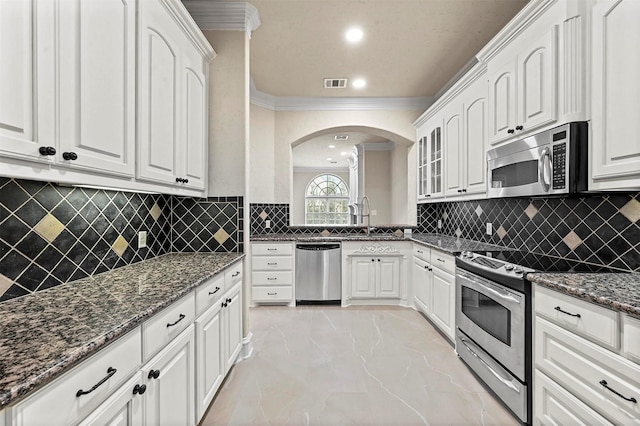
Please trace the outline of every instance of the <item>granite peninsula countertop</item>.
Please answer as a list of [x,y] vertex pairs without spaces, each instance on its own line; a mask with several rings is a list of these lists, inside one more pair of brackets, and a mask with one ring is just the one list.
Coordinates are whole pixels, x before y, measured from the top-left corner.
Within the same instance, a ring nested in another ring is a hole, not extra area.
[[640,317],[640,273],[569,273],[556,272],[552,273],[531,273],[526,276],[530,281],[548,288],[595,303],[614,310]]
[[175,253],[161,256],[12,300],[0,304],[0,410],[29,392],[49,382],[127,332],[140,325],[143,321],[186,294],[192,289],[244,257],[243,253]]
[[398,241],[405,241],[414,242],[452,254],[464,251],[480,251],[503,250],[510,250],[509,248],[472,240],[463,239],[446,235],[436,234],[429,234],[413,233],[410,237],[403,234],[389,233],[379,234],[373,233],[369,235],[361,234],[340,234],[325,236],[318,234],[284,233],[273,233],[274,234],[251,235],[250,241],[273,242],[293,241],[298,242],[344,242],[361,241],[365,242]]

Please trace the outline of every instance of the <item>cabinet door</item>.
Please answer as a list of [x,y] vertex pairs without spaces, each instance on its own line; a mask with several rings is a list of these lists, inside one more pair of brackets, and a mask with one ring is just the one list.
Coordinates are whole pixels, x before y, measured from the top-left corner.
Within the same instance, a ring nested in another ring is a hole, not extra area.
[[509,129],[515,131],[516,111],[516,65],[514,61],[510,61],[502,67],[494,72],[489,78],[489,139],[491,144],[496,144],[511,136],[513,132],[509,133]]
[[181,136],[178,153],[181,159],[180,163],[181,167],[180,177],[189,180],[183,185],[199,189],[205,188],[207,158],[206,153],[207,129],[206,110],[207,92],[206,77],[204,73],[204,60],[199,51],[186,40],[183,52],[182,80],[183,88],[181,96],[181,109],[182,117]]
[[242,295],[241,288],[242,284],[238,284],[225,298],[227,305],[224,309],[224,330],[225,372],[228,371],[235,362],[242,346]]
[[137,168],[138,178],[165,183],[176,184],[178,164],[177,151],[179,135],[177,96],[180,91],[179,51],[183,37],[178,26],[171,18],[161,2],[142,1],[138,10],[139,20],[139,71],[138,76],[139,98],[139,128]]
[[438,125],[430,130],[428,141],[428,163],[429,183],[428,196],[431,198],[436,198],[444,196],[443,173],[443,152],[442,129],[442,125]]
[[[194,325],[190,326],[168,345],[141,370],[146,381],[147,389],[145,394],[146,400],[146,424],[153,425],[195,425],[194,382]],[[160,372],[157,378],[149,378],[149,374],[152,370]]]
[[433,298],[432,305],[432,320],[452,339],[454,339],[454,321],[455,289],[455,280],[453,276],[437,268],[433,268],[433,283],[432,294]]
[[592,167],[591,171],[595,186],[588,189],[609,189],[636,188],[640,185],[640,97],[640,80],[637,73],[640,68],[640,55],[637,50],[640,45],[640,27],[637,23],[640,18],[640,2],[633,0],[602,0],[593,7],[593,50],[592,69],[593,85],[592,98],[591,149]]
[[[86,2],[81,0],[59,2],[59,151],[56,156],[57,163],[67,166],[98,170],[102,173],[130,176],[134,175],[135,129],[135,93],[136,7],[135,0],[106,0]],[[77,159],[68,161],[63,158],[63,152],[76,153]]]
[[413,265],[413,273],[412,278],[414,298],[417,308],[426,314],[431,313],[431,299],[432,275],[429,269],[429,265],[425,262],[414,258]]
[[217,300],[204,314],[197,319],[195,323],[196,339],[196,416],[196,420],[199,422],[210,404],[224,377],[224,373],[225,365],[223,361],[223,351],[222,347],[223,339],[222,310],[222,300]]
[[104,425],[113,426],[143,426],[143,417],[142,400],[145,396],[138,393],[134,394],[133,391],[136,385],[141,385],[145,382],[141,371],[138,371],[132,378],[125,383],[108,399],[88,416],[79,426],[100,426]]
[[556,84],[557,74],[556,54],[557,36],[556,25],[551,30],[542,36],[525,51],[518,55],[517,63],[518,109],[518,115],[516,127],[516,131],[526,131],[556,121]]
[[39,157],[38,149],[40,145],[35,141],[34,128],[34,97],[32,81],[33,75],[33,49],[32,36],[33,32],[32,17],[32,1],[22,0],[0,1],[0,50],[2,57],[0,64],[0,155],[8,155],[22,157]]
[[386,298],[398,298],[400,295],[400,259],[396,257],[380,257],[376,259],[377,268],[376,291],[377,297]]
[[463,104],[464,112],[463,116],[464,118],[463,128],[464,134],[464,169],[466,177],[465,182],[465,193],[469,194],[486,193],[486,155],[485,151],[487,144],[487,137],[488,133],[487,128],[487,96],[486,81],[482,78],[472,85],[468,90],[465,101]]
[[375,297],[376,293],[376,276],[375,259],[367,257],[353,257],[351,263],[351,294],[353,298],[366,297]]
[[429,179],[428,171],[427,148],[428,139],[425,135],[418,140],[418,144],[417,175],[417,181],[418,199],[424,198],[428,193],[428,177]]
[[464,147],[462,145],[463,141],[462,122],[462,117],[460,105],[458,101],[454,99],[451,104],[449,109],[445,112],[444,137],[444,146],[446,149],[444,153],[445,160],[445,196],[449,196],[460,195],[464,186],[462,173],[463,171],[462,163]]

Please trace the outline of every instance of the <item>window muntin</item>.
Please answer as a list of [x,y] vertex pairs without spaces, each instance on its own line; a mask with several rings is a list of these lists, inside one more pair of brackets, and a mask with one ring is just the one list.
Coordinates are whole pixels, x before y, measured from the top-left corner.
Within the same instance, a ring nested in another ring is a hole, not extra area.
[[323,174],[312,179],[307,186],[305,194],[305,223],[313,225],[326,225],[349,224],[349,211],[348,207],[349,199],[349,190],[347,184],[338,176],[330,174]]

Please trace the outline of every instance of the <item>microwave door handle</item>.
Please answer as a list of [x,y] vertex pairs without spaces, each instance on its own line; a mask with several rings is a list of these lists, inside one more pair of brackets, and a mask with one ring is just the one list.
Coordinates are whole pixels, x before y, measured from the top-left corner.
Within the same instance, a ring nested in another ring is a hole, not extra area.
[[483,359],[474,351],[471,348],[467,343],[465,339],[461,338],[461,341],[468,351],[484,365],[500,382],[517,393],[520,393],[520,391],[513,383],[509,381],[504,378],[497,372]]
[[551,184],[551,182],[547,180],[547,176],[550,177],[551,175],[551,164],[550,151],[549,147],[545,147],[542,151],[538,163],[539,181],[542,187],[545,192],[549,192]]

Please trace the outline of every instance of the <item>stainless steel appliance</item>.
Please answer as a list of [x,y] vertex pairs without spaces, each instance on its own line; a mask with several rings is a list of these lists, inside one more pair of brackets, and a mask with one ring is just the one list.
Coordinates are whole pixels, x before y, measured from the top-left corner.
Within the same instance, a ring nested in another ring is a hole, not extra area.
[[327,302],[331,301],[340,302],[341,298],[341,243],[297,243],[295,257],[295,297],[297,301]]
[[517,196],[555,195],[583,192],[587,190],[588,168],[587,160],[588,146],[588,131],[587,122],[572,122],[498,147],[487,152],[488,194],[489,198]]
[[456,350],[459,356],[494,392],[521,421],[530,423],[531,391],[529,387],[531,383],[531,287],[523,275],[534,270],[513,265],[508,262],[469,252],[463,252],[456,260]]

